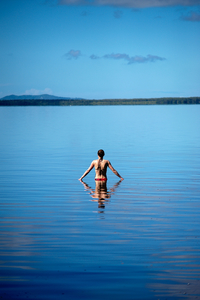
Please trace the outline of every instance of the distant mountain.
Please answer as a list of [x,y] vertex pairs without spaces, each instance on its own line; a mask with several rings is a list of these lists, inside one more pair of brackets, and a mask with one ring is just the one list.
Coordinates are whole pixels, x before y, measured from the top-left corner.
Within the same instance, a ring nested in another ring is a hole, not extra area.
[[40,95],[20,95],[22,96],[12,95],[6,96],[0,99],[1,100],[83,100],[83,98],[78,98],[64,97],[60,97],[52,95],[44,94]]

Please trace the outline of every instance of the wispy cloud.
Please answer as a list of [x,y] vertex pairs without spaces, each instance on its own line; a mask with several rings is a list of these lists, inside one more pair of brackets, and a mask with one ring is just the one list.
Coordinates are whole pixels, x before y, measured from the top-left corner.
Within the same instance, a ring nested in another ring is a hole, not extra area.
[[[95,60],[104,59],[121,60],[125,60],[127,63],[128,64],[140,63],[153,62],[166,60],[166,58],[155,55],[152,55],[150,54],[146,56],[134,55],[136,56],[131,56],[125,53],[113,53],[109,54],[106,54],[102,56],[99,56],[95,54],[91,54],[89,57],[90,59]],[[76,59],[81,56],[81,51],[79,50],[70,50],[69,52],[64,55],[68,60],[75,59]]]
[[46,88],[43,90],[39,90],[35,89],[31,88],[33,89],[27,90],[25,91],[24,95],[35,95],[48,94],[52,95],[53,93],[51,89],[50,88]]
[[113,14],[115,18],[117,18],[118,19],[122,17],[123,13],[121,10],[114,11],[114,14]]
[[102,57],[110,59],[116,59],[117,60],[122,59],[129,60],[130,59],[129,55],[125,54],[116,53],[118,54],[111,53],[113,54],[107,54]]
[[85,6],[83,5],[92,6],[111,6],[126,7],[137,8],[156,7],[177,6],[187,6],[200,5],[200,0],[57,0],[58,5],[80,5]]
[[74,59],[78,59],[81,55],[81,51],[79,50],[75,50],[71,49],[68,53],[65,54],[65,57],[69,60]]
[[140,11],[140,9],[138,8],[132,8],[131,12],[132,11],[134,13],[136,13]]
[[89,56],[91,57],[90,58],[94,60],[97,59],[101,58],[100,57],[93,54]]
[[12,85],[9,83],[3,83],[1,84],[0,82],[0,87],[4,87]]
[[90,14],[86,11],[82,11],[80,15],[84,17],[88,16]]
[[166,60],[166,58],[161,57],[154,55],[150,55],[150,54],[145,57],[143,56],[130,56],[127,54],[115,53],[117,54],[113,53],[111,54],[107,54],[103,56],[103,58],[110,59],[118,60],[122,59],[128,62],[128,64],[139,63],[153,62]]
[[196,22],[200,22],[200,13],[199,13],[192,11],[186,16],[182,16],[181,19],[184,21]]

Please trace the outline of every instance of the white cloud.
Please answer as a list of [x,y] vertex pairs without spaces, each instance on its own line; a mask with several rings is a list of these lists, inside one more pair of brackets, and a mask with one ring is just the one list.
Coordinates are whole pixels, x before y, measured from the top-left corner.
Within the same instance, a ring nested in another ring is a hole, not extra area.
[[126,7],[137,8],[156,7],[177,6],[181,5],[182,6],[187,6],[200,5],[200,0],[58,0],[58,4],[61,5],[85,5],[90,6],[88,5],[97,6],[111,6]]
[[24,94],[25,95],[35,95],[48,94],[52,95],[53,93],[51,89],[49,88],[45,88],[44,90],[40,90],[34,89],[26,90]]

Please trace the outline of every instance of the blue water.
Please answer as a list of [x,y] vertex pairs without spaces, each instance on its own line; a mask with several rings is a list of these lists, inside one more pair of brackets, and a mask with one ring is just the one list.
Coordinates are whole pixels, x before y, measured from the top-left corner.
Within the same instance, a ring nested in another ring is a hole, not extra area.
[[[0,226],[1,232],[0,255],[0,298],[5,299],[123,299],[200,299],[200,148],[200,106],[196,105],[171,106],[116,106],[84,107],[0,107]],[[95,186],[93,169],[84,179],[84,185],[78,180],[96,156],[96,151],[101,148],[105,150],[106,156],[125,180],[121,182],[109,169],[107,187],[100,190]]]

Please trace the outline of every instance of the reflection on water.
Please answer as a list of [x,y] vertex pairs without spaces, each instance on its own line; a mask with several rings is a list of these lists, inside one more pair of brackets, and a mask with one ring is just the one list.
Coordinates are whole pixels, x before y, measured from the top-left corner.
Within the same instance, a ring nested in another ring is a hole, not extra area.
[[[70,107],[0,107],[0,276],[0,299],[58,300],[62,299],[85,300],[182,299],[200,299],[200,129],[200,106],[181,105],[177,106]],[[83,185],[77,180],[101,147],[105,150],[107,158],[125,179],[121,184],[116,182],[116,176],[108,169],[109,182],[94,182],[94,174],[88,174],[86,181]],[[97,115],[105,116],[100,128],[95,127]]]
[[[93,189],[87,184],[83,181],[80,182],[84,185],[86,191],[89,191],[90,196],[92,197],[94,202],[98,202],[98,208],[104,209],[105,207],[105,203],[108,203],[110,198],[111,198],[111,194],[114,194],[115,191],[118,186],[120,185],[121,181],[120,179],[109,191],[107,188],[107,181],[95,181],[95,189]],[[104,212],[104,210],[100,210],[97,212],[102,213]]]

